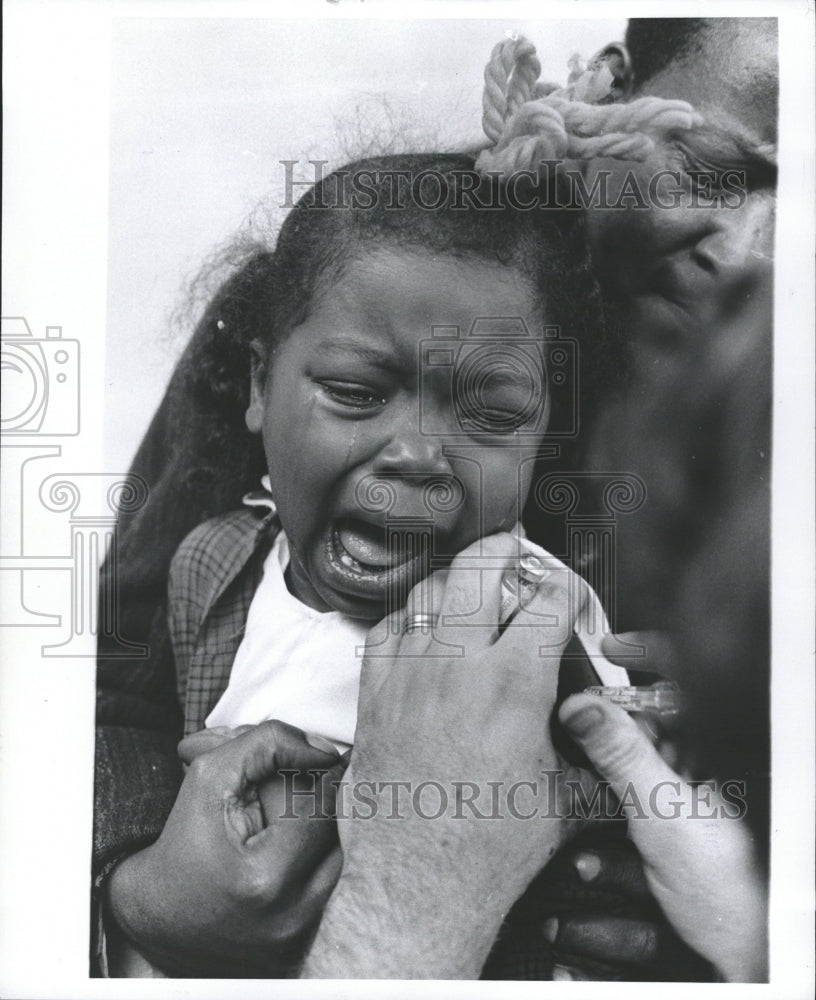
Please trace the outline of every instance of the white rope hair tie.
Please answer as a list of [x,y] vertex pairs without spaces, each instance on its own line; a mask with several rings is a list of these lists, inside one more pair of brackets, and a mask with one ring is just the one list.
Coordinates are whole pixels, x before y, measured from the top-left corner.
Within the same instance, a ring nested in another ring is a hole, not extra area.
[[479,171],[505,173],[534,169],[544,159],[590,159],[601,157],[643,161],[655,147],[655,140],[671,132],[686,130],[701,122],[701,115],[687,102],[646,97],[627,103],[598,103],[610,99],[613,75],[603,60],[583,70],[574,59],[569,83],[565,88],[539,81],[541,66],[533,43],[521,36],[504,39],[495,46],[485,70],[482,125],[485,133],[494,145],[481,152],[475,164]]
[[513,116],[521,105],[529,101],[541,71],[541,66],[536,54],[535,46],[521,35],[515,39],[506,39],[495,46],[484,73],[485,86],[483,96],[483,128],[487,136],[498,144],[507,119]]

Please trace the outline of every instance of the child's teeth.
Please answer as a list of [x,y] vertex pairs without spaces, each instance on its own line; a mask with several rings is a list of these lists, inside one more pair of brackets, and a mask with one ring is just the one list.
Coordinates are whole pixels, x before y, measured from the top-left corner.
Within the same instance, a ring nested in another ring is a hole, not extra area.
[[340,553],[340,560],[347,568],[351,568],[357,572],[362,572],[362,565],[348,553],[344,551]]

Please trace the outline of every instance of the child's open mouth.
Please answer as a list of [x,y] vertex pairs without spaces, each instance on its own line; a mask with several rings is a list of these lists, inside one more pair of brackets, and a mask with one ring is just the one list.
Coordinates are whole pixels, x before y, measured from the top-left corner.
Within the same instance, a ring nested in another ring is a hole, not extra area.
[[346,567],[358,573],[371,574],[383,573],[408,561],[427,549],[431,530],[399,532],[358,520],[345,520],[332,525],[332,543],[335,557]]
[[430,527],[395,530],[356,519],[345,519],[334,522],[326,540],[326,556],[330,571],[354,592],[373,597],[383,597],[385,589],[410,587],[427,572],[431,535]]

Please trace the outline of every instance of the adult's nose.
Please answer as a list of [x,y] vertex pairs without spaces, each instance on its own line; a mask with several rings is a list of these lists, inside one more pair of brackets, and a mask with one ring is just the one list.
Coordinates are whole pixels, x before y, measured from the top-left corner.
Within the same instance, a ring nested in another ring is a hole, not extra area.
[[774,220],[775,198],[772,192],[759,192],[749,196],[741,206],[732,208],[723,206],[710,210],[710,225],[700,236],[694,247],[693,256],[698,264],[718,277],[726,280],[744,275],[771,265],[773,257]]

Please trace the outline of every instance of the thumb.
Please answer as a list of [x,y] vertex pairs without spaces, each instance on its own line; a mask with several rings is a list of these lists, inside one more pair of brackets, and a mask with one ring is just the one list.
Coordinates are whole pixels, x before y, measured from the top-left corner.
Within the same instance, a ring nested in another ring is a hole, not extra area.
[[577,694],[565,699],[559,711],[560,722],[580,745],[600,775],[608,781],[617,797],[622,798],[625,792],[633,792],[642,801],[643,796],[648,800],[652,790],[661,782],[677,782],[677,775],[664,761],[640,726],[622,709],[597,696]]
[[305,771],[311,768],[326,769],[337,763],[338,756],[316,748],[308,742],[303,730],[277,720],[263,722],[214,750],[212,754],[223,754],[225,766],[235,775],[236,785],[235,792],[243,791],[247,786],[256,785],[272,777],[282,769],[296,769]]
[[243,725],[236,727],[217,727],[200,730],[183,738],[177,748],[178,755],[184,764],[189,765],[197,757],[212,750],[252,729],[251,725]]
[[[714,964],[728,980],[761,981],[767,974],[765,964],[766,904],[765,887],[755,857],[751,835],[747,828],[723,811],[723,800],[710,781],[699,783],[697,788],[679,779],[676,773],[665,763],[637,723],[620,708],[596,696],[577,694],[565,700],[558,714],[563,725],[578,742],[602,777],[606,779],[628,815],[628,834],[639,850],[651,890],[669,921],[683,940]],[[659,805],[661,791],[670,793]]]

